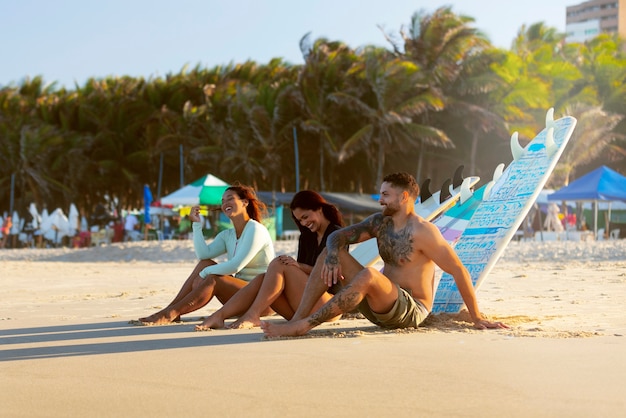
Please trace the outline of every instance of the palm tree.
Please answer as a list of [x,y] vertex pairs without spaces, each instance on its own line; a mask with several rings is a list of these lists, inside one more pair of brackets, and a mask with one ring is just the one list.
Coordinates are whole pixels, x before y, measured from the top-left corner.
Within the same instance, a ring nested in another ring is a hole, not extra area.
[[579,100],[590,105],[600,105],[609,114],[621,115],[622,119],[612,130],[618,134],[614,141],[607,144],[608,152],[604,153],[605,157],[605,163],[626,159],[626,57],[624,53],[624,41],[617,36],[603,34],[586,43],[567,44],[562,52],[563,57],[579,70],[580,76],[573,84],[571,89]]
[[558,163],[550,180],[552,186],[568,186],[571,176],[575,175],[578,167],[588,164],[596,159],[606,152],[608,146],[617,138],[623,139],[623,135],[612,131],[622,120],[624,115],[613,114],[606,112],[599,106],[577,104],[567,107],[565,113],[577,119],[576,127]]
[[[410,27],[401,30],[402,46],[390,40],[396,54],[404,57],[416,63],[422,73],[421,83],[426,86],[434,97],[439,97],[443,104],[438,110],[443,110],[447,107],[456,104],[458,110],[461,106],[460,98],[458,94],[455,100],[451,100],[454,93],[451,86],[455,86],[460,91],[462,81],[460,78],[475,58],[491,47],[488,41],[483,34],[471,25],[475,20],[470,17],[453,13],[450,7],[442,7],[429,14],[423,11],[419,11],[412,16]],[[437,127],[446,131],[450,121],[431,116],[431,112],[425,111],[419,117],[419,123],[423,125]],[[483,121],[487,119],[488,113],[474,102],[473,106],[465,106],[462,117],[467,118],[473,118],[480,117]],[[423,158],[427,144],[423,137],[418,167],[417,176],[421,177]],[[447,145],[443,141],[433,146],[441,147]]]
[[[54,126],[43,121],[37,115],[37,104],[46,100],[47,95],[52,94],[55,85],[45,85],[41,77],[27,79],[17,88],[5,88],[0,93],[0,182],[2,189],[8,191],[11,177],[15,178],[16,207],[23,207],[32,201],[41,204],[46,201],[52,200],[60,193],[67,190],[67,186],[60,181],[58,169],[59,157],[63,155],[65,140],[62,132]],[[9,200],[7,195],[5,200]]]
[[448,147],[454,146],[444,132],[438,129],[415,122],[418,116],[428,110],[441,110],[443,102],[427,88],[420,83],[422,74],[415,64],[404,59],[391,57],[389,52],[381,48],[367,47],[359,55],[359,59],[350,72],[356,79],[354,93],[344,92],[333,93],[329,97],[348,107],[352,111],[359,114],[364,120],[363,126],[343,144],[339,156],[340,163],[358,151],[365,150],[371,162],[376,168],[376,175],[372,190],[376,191],[382,181],[386,157],[390,150],[409,153],[413,149],[419,148],[419,138],[434,145]]
[[333,112],[333,104],[329,97],[331,93],[341,91],[346,78],[345,74],[350,68],[355,58],[352,50],[346,45],[340,42],[330,42],[323,37],[310,44],[309,33],[300,40],[300,47],[306,62],[301,69],[296,85],[292,91],[285,93],[290,95],[293,104],[300,109],[302,114],[298,123],[300,130],[318,138],[318,158],[319,189],[324,192],[326,188],[325,173],[325,158],[327,154],[336,157],[338,150],[336,133],[330,120]]

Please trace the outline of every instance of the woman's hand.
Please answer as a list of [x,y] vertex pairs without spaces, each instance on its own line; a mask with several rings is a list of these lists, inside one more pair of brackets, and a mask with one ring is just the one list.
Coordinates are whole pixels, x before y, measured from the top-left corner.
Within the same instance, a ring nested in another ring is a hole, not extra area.
[[292,257],[287,255],[280,255],[279,257],[278,255],[279,262],[284,265],[292,265],[298,267],[299,267],[299,265],[296,260]]
[[190,221],[195,222],[199,222],[201,221],[200,216],[200,207],[198,206],[193,206],[190,211],[189,216]]

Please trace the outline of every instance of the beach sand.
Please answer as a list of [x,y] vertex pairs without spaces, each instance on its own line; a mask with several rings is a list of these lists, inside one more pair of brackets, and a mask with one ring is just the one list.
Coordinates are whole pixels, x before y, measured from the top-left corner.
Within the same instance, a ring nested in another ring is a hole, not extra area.
[[[626,371],[626,240],[598,242],[512,242],[477,293],[481,310],[488,318],[506,322],[512,329],[479,331],[472,329],[465,314],[434,316],[416,330],[384,331],[361,319],[345,319],[320,326],[305,337],[266,339],[260,329],[193,332],[194,324],[221,305],[216,301],[186,318],[182,324],[146,327],[129,325],[129,321],[151,313],[169,303],[196,262],[191,241],[155,241],[117,244],[88,249],[1,250],[0,258],[0,417],[163,417],[167,416],[300,417],[414,417],[418,416],[471,417],[556,417],[623,416],[626,411],[626,390],[623,381]],[[277,253],[295,254],[295,241],[277,241]],[[279,316],[265,318],[280,322]]]

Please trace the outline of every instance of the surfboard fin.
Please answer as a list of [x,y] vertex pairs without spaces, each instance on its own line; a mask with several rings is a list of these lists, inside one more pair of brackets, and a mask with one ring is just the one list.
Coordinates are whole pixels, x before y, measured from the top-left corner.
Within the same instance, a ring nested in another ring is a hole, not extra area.
[[495,182],[500,178],[503,172],[504,168],[504,163],[501,163],[495,168],[492,180]]
[[453,176],[452,185],[454,189],[462,185],[462,184],[464,180],[463,175],[464,165],[460,165],[455,171]]
[[446,179],[444,182],[440,192],[440,196],[439,203],[442,203],[451,197],[450,188],[451,182],[452,184],[451,179]]
[[555,142],[554,137],[554,127],[550,127],[547,132],[545,142],[546,150],[548,157],[552,157],[559,147],[558,146]]
[[514,160],[519,160],[517,159],[521,158],[524,153],[524,148],[519,144],[518,133],[519,132],[514,132],[511,137],[511,139],[510,143],[512,155]]
[[554,108],[549,108],[546,114],[546,128],[548,129],[552,127],[553,128],[555,127],[554,116]]
[[460,204],[464,204],[468,199],[472,197],[473,193],[473,192],[470,187],[471,178],[467,178],[462,181],[461,185],[460,194]]
[[505,164],[501,163],[495,168],[492,180],[485,186],[485,189],[483,195],[483,200],[487,200],[489,197],[492,189],[494,185],[502,175],[504,169],[504,165]]
[[420,202],[423,203],[433,195],[429,189],[431,180],[432,179],[429,178],[425,179],[420,187]]

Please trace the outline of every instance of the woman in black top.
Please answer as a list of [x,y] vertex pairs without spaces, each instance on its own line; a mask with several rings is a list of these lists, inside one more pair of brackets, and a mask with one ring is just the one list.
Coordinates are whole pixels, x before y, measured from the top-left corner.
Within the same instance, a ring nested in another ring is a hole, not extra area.
[[[325,247],[327,238],[330,233],[344,226],[342,216],[336,207],[328,202],[320,195],[314,191],[306,190],[295,194],[290,205],[292,215],[300,231],[297,260],[286,255],[277,256],[270,264],[266,273],[259,275],[239,291],[221,308],[206,319],[196,330],[206,330],[212,328],[223,328],[225,319],[240,316],[229,328],[249,328],[260,326],[260,318],[270,307],[286,319],[291,319],[301,300],[308,277],[317,258]],[[332,295],[326,292],[316,304],[313,311],[322,306]]]

